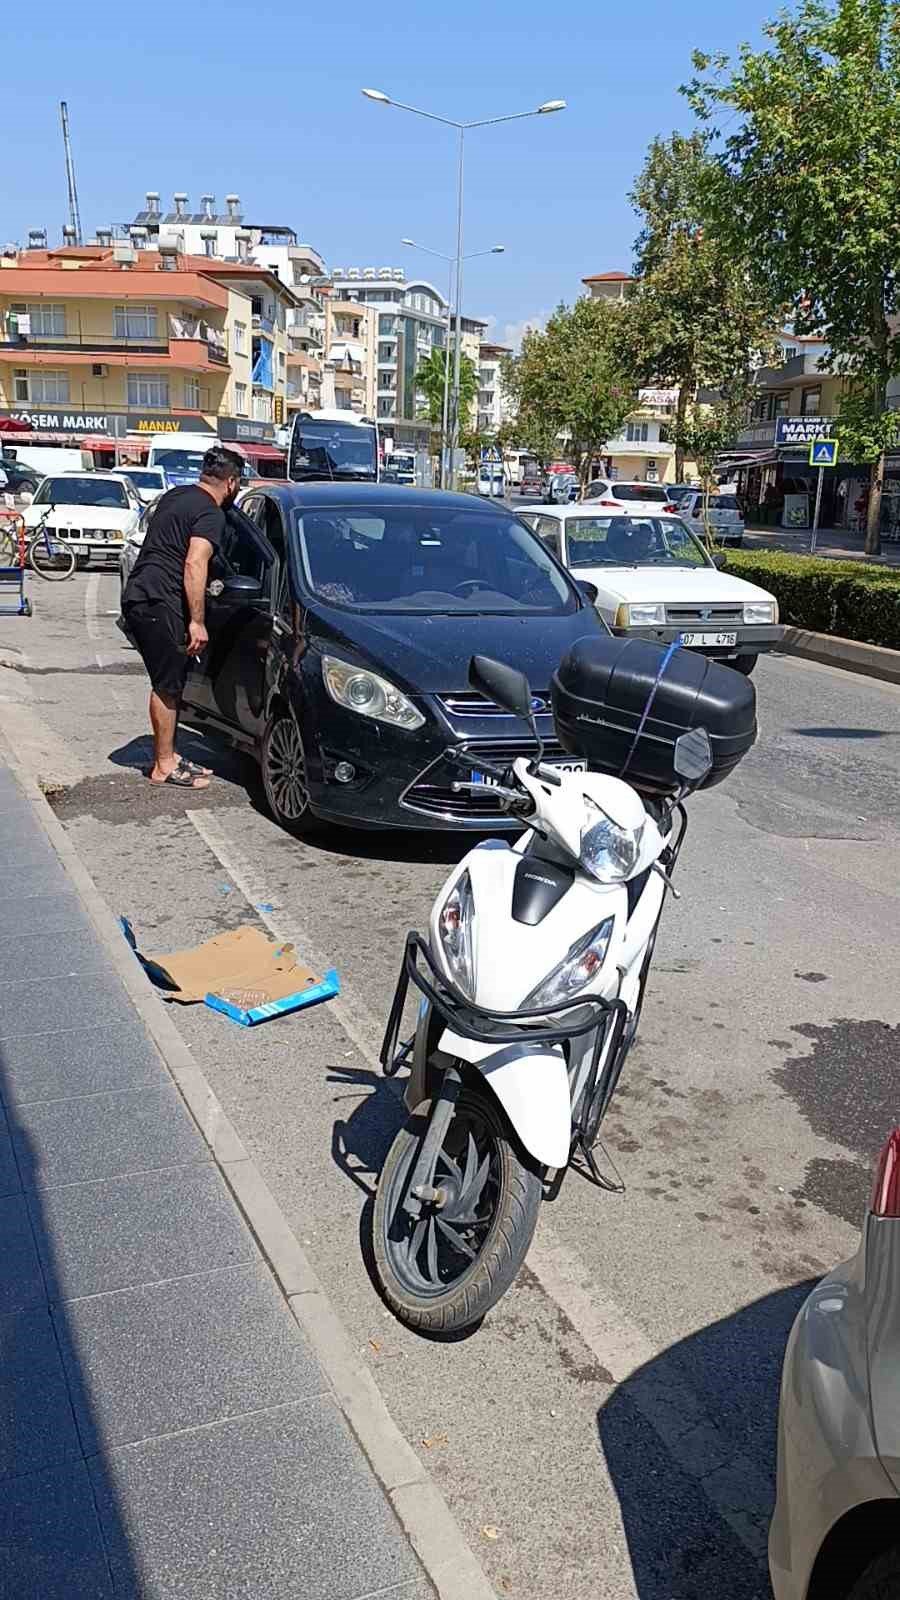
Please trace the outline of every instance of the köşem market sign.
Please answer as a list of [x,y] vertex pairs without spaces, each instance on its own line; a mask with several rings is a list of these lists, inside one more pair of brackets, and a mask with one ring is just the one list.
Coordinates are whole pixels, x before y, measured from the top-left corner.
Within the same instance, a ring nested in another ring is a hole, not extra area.
[[831,437],[832,418],[824,416],[780,416],[775,419],[775,433],[774,442],[776,446],[802,446],[811,444],[817,439]]
[[93,435],[107,434],[111,437],[123,436],[126,430],[126,420],[124,414],[73,411],[66,409],[50,411],[33,411],[21,409],[0,410],[0,414],[21,423],[33,432],[62,433]]

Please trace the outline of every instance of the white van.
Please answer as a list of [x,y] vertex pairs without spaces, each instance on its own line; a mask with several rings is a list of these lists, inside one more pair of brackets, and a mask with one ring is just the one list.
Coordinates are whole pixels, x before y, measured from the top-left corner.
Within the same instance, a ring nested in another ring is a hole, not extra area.
[[4,441],[3,454],[7,459],[31,468],[40,475],[44,476],[72,471],[81,472],[95,470],[94,459],[90,451],[76,447],[32,446],[19,446],[11,438],[8,443]]

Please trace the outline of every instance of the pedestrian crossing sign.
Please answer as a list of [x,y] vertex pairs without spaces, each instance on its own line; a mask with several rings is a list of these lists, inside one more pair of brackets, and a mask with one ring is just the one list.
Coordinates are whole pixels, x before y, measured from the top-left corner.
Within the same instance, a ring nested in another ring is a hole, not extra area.
[[837,466],[838,441],[834,439],[821,438],[811,442],[809,458],[810,465],[816,467],[833,467]]

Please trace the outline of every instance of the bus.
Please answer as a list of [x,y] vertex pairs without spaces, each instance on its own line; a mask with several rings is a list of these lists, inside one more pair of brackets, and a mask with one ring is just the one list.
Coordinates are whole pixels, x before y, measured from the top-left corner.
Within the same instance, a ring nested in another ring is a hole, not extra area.
[[327,481],[378,482],[381,476],[380,445],[376,421],[339,408],[296,413],[293,419],[288,456],[288,478],[296,482]]

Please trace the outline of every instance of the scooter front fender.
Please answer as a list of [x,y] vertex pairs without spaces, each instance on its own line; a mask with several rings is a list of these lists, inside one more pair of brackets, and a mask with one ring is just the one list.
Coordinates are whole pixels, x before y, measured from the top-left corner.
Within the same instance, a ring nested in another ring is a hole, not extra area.
[[543,1166],[561,1169],[568,1165],[571,1142],[571,1100],[565,1060],[561,1048],[521,1042],[498,1047],[468,1039],[447,1028],[441,1036],[438,1048],[443,1053],[476,1066],[498,1099],[523,1147]]

